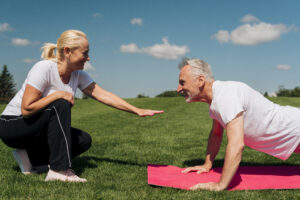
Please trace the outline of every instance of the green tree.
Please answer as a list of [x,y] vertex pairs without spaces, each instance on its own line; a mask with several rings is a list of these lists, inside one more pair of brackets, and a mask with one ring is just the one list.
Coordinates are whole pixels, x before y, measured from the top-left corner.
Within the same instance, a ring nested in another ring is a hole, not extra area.
[[300,87],[295,87],[291,92],[291,96],[294,97],[300,97]]
[[291,95],[291,90],[287,89],[284,89],[286,88],[282,85],[279,86],[279,91],[276,92],[277,96],[279,96],[290,97]]
[[139,94],[138,93],[137,98],[148,98],[150,97],[143,94],[145,93],[141,94]]
[[160,94],[155,97],[178,97],[183,95],[180,94],[176,92],[178,91],[167,91],[163,92]]
[[5,66],[4,64],[3,69],[0,75],[0,99],[8,101],[15,95],[16,91],[15,86],[16,86],[14,82],[13,77],[8,70],[6,64]]

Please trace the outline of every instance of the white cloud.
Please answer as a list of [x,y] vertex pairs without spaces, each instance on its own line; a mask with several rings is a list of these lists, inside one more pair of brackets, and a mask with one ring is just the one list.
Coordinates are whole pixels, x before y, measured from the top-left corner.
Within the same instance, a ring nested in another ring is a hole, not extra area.
[[259,22],[260,22],[260,20],[254,16],[250,14],[246,15],[240,20],[240,21],[244,23]]
[[27,63],[33,63],[37,61],[36,59],[35,59],[26,58],[22,60],[22,62]]
[[30,45],[36,45],[41,43],[37,41],[31,41],[27,39],[19,38],[13,38],[11,41],[11,43],[15,46],[22,46],[24,47]]
[[5,32],[12,31],[13,30],[8,23],[3,23],[1,24],[0,22],[0,34],[1,32]]
[[12,40],[12,44],[16,46],[26,46],[30,44],[30,41],[26,39],[18,38],[13,38]]
[[230,35],[228,31],[223,30],[219,30],[218,33],[217,33],[212,37],[216,39],[221,43],[225,43],[229,42],[230,38]]
[[[250,24],[246,24],[242,25],[231,31],[223,30],[218,31],[217,33],[212,36],[212,38],[217,40],[221,43],[228,43],[230,42],[237,45],[257,45],[263,43],[269,42],[280,39],[280,38],[282,34],[287,33],[291,31],[297,31],[297,29],[294,25],[289,26],[289,27],[283,24],[272,24],[263,22],[259,22],[259,23]],[[250,15],[243,21],[253,21],[255,17],[251,15],[251,18]]]
[[85,62],[84,69],[84,71],[95,71],[95,67],[92,66],[90,62]]
[[292,30],[292,27],[287,27],[283,24],[270,24],[262,22],[261,23],[252,25],[248,24],[239,27],[231,32],[231,39],[234,44],[247,45],[255,45],[276,40],[278,40],[282,34],[286,33]]
[[143,24],[143,20],[140,18],[134,18],[133,19],[132,18],[130,22],[133,26],[134,25],[142,26]]
[[291,69],[291,67],[292,66],[283,64],[279,64],[275,67],[279,70],[283,70],[286,71]]
[[140,50],[135,43],[131,43],[127,45],[121,45],[120,50],[121,52],[126,53],[141,53]]
[[154,57],[158,59],[175,60],[183,56],[188,52],[189,52],[189,48],[186,46],[179,46],[172,44],[169,43],[167,37],[163,37],[165,38],[162,38],[163,43],[161,44],[155,44],[152,46],[141,48],[140,48],[134,43],[133,43],[126,45],[121,45],[120,50],[121,52],[126,53],[133,53],[146,54]]
[[93,18],[102,18],[103,16],[103,14],[96,12],[98,13],[94,13],[93,16],[92,14]]

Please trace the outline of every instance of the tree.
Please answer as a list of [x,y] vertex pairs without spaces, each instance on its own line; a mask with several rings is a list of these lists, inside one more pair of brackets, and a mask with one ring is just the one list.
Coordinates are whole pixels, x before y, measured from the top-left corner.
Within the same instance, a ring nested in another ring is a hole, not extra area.
[[9,72],[6,65],[5,66],[4,64],[3,69],[0,75],[0,99],[3,100],[9,101],[15,94],[16,92],[15,86],[16,86],[14,82],[13,77]]
[[183,95],[181,94],[180,94],[176,91],[167,91],[163,92],[160,94],[155,97],[178,97]]
[[287,89],[284,89],[286,88],[282,85],[279,86],[279,90],[280,91],[276,92],[277,96],[279,96],[290,97],[291,95],[291,90]]
[[294,97],[300,97],[300,87],[295,87],[291,92],[291,96]]
[[150,97],[143,94],[145,93],[141,94],[139,94],[138,93],[137,98],[148,98]]

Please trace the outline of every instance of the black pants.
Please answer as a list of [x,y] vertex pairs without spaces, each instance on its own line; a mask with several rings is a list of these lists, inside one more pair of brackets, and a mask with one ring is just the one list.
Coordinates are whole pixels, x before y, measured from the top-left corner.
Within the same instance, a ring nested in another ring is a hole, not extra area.
[[89,134],[83,131],[71,127],[71,106],[69,102],[63,99],[59,99],[52,103],[43,110],[42,111],[27,118],[23,118],[22,116],[8,116],[2,115],[0,118],[0,137],[4,143],[8,145],[9,147],[26,149],[30,160],[33,166],[48,164],[50,164],[50,168],[57,171],[72,168],[72,158],[73,158],[89,149],[91,145],[91,138]]

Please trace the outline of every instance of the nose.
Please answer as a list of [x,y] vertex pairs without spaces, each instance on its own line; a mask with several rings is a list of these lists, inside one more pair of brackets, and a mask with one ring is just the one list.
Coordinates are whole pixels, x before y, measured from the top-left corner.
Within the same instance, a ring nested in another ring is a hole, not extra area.
[[177,92],[180,93],[182,89],[182,86],[179,84],[177,88]]

